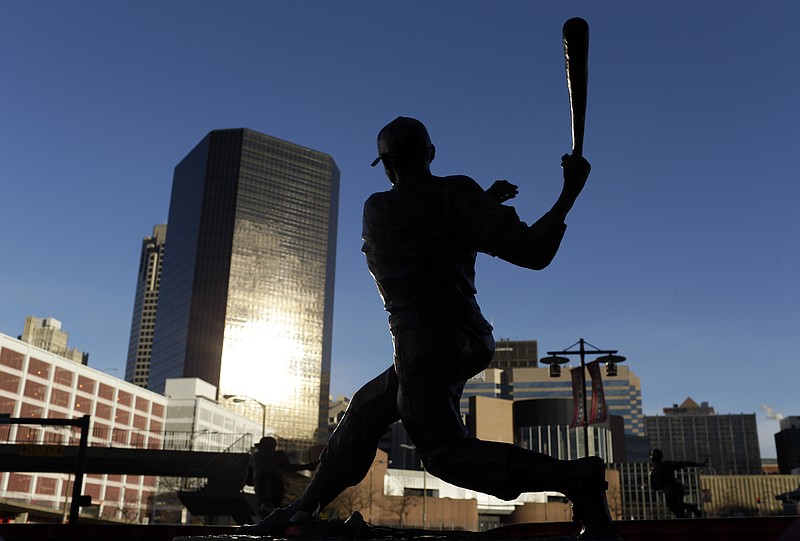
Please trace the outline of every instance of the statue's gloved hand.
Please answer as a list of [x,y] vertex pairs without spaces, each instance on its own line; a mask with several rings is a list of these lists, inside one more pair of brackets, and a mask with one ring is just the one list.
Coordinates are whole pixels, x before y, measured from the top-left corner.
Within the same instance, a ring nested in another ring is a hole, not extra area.
[[585,158],[565,154],[562,158],[562,164],[564,179],[564,192],[574,200],[582,191],[591,170],[591,166]]
[[493,183],[491,187],[486,190],[487,195],[496,202],[502,203],[515,197],[518,193],[518,186],[512,184],[506,180],[498,180]]

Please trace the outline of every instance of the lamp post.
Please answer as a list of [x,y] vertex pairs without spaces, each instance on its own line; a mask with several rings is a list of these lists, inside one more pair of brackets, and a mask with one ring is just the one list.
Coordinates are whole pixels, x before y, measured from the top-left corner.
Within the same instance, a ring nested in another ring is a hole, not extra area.
[[258,400],[248,396],[239,395],[231,394],[222,395],[224,399],[232,399],[234,403],[242,403],[248,401],[248,400],[257,403],[262,409],[262,437],[266,436],[266,418],[267,410],[268,406]]
[[374,459],[369,469],[369,482],[368,505],[368,517],[367,522],[372,522],[372,514],[373,492],[373,468],[375,464],[390,464],[391,460],[386,461]]
[[[549,365],[550,377],[561,377],[561,365],[567,363],[568,359],[563,356],[568,355],[578,355],[580,359],[580,373],[581,407],[583,412],[582,420],[584,447],[584,455],[589,457],[589,442],[588,433],[589,419],[586,400],[586,372],[585,355],[598,355],[597,361],[605,362],[606,368],[606,376],[613,377],[617,375],[617,364],[626,361],[625,357],[617,355],[617,350],[601,350],[590,344],[582,338],[564,351],[547,351],[548,356],[541,359],[541,363]],[[587,345],[593,349],[586,351]],[[577,345],[579,350],[572,350]]]
[[[422,517],[423,529],[427,529],[427,471],[424,463],[420,458],[420,462],[423,472],[423,502]],[[414,445],[404,444],[400,444],[400,447],[414,451],[416,451],[416,447]]]

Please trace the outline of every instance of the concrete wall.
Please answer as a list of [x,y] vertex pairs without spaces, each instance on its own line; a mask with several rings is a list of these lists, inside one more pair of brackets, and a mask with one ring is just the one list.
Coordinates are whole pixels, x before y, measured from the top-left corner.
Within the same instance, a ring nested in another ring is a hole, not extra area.
[[469,429],[471,435],[482,440],[509,443],[514,443],[513,410],[513,401],[497,398],[481,396],[473,396],[468,399],[470,404]]

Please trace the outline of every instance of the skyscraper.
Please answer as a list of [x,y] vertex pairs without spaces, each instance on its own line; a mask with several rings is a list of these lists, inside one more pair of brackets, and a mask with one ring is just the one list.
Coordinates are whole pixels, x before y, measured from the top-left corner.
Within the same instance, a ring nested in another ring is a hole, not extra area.
[[282,438],[303,441],[318,440],[325,432],[329,385],[339,172],[331,156],[246,129],[213,130],[177,165],[174,175],[168,222],[169,228],[159,296],[148,387],[161,392],[168,377],[198,377],[218,387],[220,395],[235,395],[255,409]]
[[761,459],[755,414],[716,414],[714,408],[703,402],[699,405],[688,397],[682,404],[663,409],[665,416],[644,416],[646,434],[650,441],[651,449],[660,449],[668,460],[703,462],[708,459],[708,468],[704,473],[725,475],[736,474],[760,474],[762,470]]
[[800,416],[789,416],[780,420],[780,432],[774,435],[774,437],[780,473],[785,474],[800,471]]
[[154,226],[152,236],[143,238],[137,281],[136,294],[135,298],[125,376],[125,380],[143,387],[147,387],[159,288],[164,254],[167,225],[161,224]]

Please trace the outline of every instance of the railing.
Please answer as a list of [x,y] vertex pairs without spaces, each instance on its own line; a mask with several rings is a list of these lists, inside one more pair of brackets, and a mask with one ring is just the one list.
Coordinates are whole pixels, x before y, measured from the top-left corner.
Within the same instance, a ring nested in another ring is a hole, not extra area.
[[[171,431],[151,432],[143,430],[92,427],[89,436],[89,446],[98,447],[114,447],[159,450],[175,450],[209,452],[248,452],[253,444],[253,434],[242,434],[207,431],[192,432],[182,431]],[[72,445],[78,445],[80,438],[80,431],[73,427],[33,426],[17,426],[12,438],[12,425],[0,425],[0,444]]]

